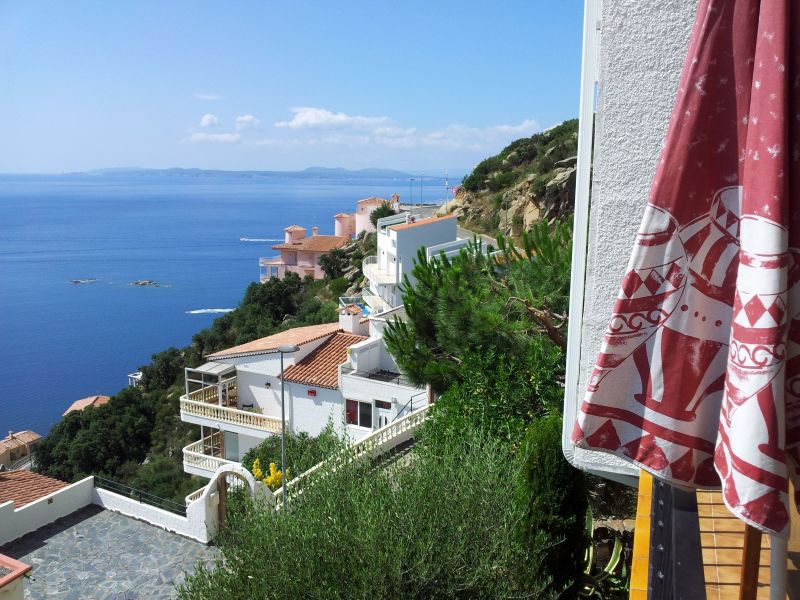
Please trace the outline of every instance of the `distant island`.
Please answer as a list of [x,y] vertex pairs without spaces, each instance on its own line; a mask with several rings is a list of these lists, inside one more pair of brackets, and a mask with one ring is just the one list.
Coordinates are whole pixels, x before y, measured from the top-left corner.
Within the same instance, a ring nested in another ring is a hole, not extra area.
[[[171,176],[199,178],[224,177],[257,178],[308,178],[331,179],[368,179],[407,180],[417,177],[423,177],[427,180],[445,179],[443,175],[430,175],[415,173],[410,173],[392,169],[370,168],[355,170],[349,170],[341,167],[333,168],[315,166],[297,171],[283,171],[257,170],[231,171],[210,169],[188,168],[151,169],[135,167],[107,168],[81,172],[66,173],[65,175],[85,175],[109,177],[122,176]],[[455,182],[461,179],[454,176],[450,179]]]

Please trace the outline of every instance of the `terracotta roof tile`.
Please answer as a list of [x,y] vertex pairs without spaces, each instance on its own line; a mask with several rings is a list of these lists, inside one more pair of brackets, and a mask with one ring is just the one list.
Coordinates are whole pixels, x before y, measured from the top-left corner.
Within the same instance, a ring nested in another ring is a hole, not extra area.
[[347,313],[353,315],[358,315],[363,313],[362,309],[354,304],[350,304],[339,309],[343,313]]
[[289,344],[301,345],[332,334],[340,329],[338,322],[294,328],[211,354],[205,358],[214,360],[218,359],[261,354],[276,350],[279,346]]
[[411,222],[403,224],[395,225],[390,225],[389,228],[395,231],[405,230],[411,228],[420,226],[430,224],[434,222],[447,220],[456,218],[456,215],[447,215],[449,216],[437,217],[432,217]]
[[110,399],[110,397],[105,395],[96,395],[75,401],[63,414],[63,416],[71,412],[84,410],[86,407],[91,406],[98,407],[107,403]]
[[367,339],[367,337],[348,333],[340,331],[298,363],[292,365],[285,369],[284,376],[286,381],[331,389],[338,389],[338,366],[347,361],[347,347]]
[[390,203],[387,199],[376,197],[372,197],[363,199],[357,201],[357,205],[381,205],[385,203]]
[[355,215],[352,213],[339,213],[335,215],[334,214],[334,218],[347,217],[352,217]]
[[35,432],[26,429],[25,431],[17,432],[0,439],[0,452],[25,446],[27,444],[33,443],[41,439],[41,435]]
[[0,504],[13,500],[15,509],[20,508],[67,486],[68,484],[58,480],[28,471],[20,470],[16,471],[0,471]]
[[285,227],[284,231],[306,231],[306,228],[300,226],[295,224]]
[[321,252],[327,252],[336,248],[340,248],[350,241],[347,237],[330,235],[315,235],[317,236],[305,237],[293,243],[285,243],[273,245],[271,249],[278,250],[286,249],[289,250],[299,250]]

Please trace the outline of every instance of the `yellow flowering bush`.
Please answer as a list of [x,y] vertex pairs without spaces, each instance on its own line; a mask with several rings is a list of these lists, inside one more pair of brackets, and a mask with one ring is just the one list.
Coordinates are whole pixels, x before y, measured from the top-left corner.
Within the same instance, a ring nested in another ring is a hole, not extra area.
[[[267,485],[270,489],[274,490],[281,486],[283,475],[281,470],[278,470],[274,462],[269,464],[269,471],[266,477],[261,467],[260,459],[256,458],[253,463],[251,471],[255,479],[262,482]],[[287,481],[291,479],[290,471],[287,467],[286,471]]]
[[251,470],[254,478],[260,481],[264,478],[263,472],[262,472],[259,458],[256,458],[254,462]]
[[269,468],[269,475],[262,480],[269,488],[274,490],[281,486],[282,480],[283,475],[281,471],[277,469],[275,463],[270,463]]

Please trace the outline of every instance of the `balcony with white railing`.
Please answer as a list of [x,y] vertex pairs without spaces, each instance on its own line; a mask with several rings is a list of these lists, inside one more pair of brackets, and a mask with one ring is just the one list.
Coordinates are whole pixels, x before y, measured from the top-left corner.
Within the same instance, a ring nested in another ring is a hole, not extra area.
[[183,448],[183,458],[184,472],[210,478],[219,467],[225,464],[236,464],[235,461],[231,461],[224,458],[224,447],[223,442],[224,436],[222,432],[216,432]]
[[372,255],[364,258],[362,262],[362,271],[365,277],[375,284],[382,285],[394,285],[398,284],[397,275],[394,270],[390,271],[380,268],[377,257],[378,256]]
[[248,435],[254,435],[263,438],[270,434],[281,433],[281,420],[277,417],[270,416],[263,414],[262,409],[256,406],[238,407],[238,396],[234,377],[218,385],[210,385],[181,396],[180,400],[181,420],[187,422]]

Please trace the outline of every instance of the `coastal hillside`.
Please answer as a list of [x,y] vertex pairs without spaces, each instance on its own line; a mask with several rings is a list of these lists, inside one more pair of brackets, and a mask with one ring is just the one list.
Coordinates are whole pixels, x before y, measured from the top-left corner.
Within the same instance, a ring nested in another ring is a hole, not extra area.
[[492,235],[499,231],[517,238],[539,220],[551,221],[572,214],[574,199],[578,131],[578,119],[571,119],[545,131],[513,142],[496,155],[481,161],[465,179],[454,200],[439,212],[457,214],[462,227]]

